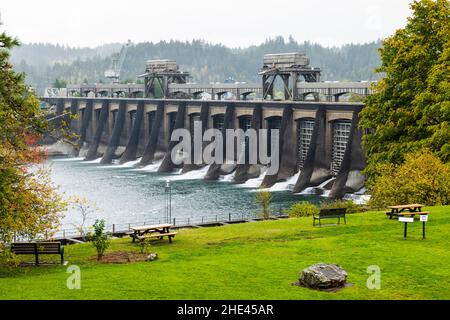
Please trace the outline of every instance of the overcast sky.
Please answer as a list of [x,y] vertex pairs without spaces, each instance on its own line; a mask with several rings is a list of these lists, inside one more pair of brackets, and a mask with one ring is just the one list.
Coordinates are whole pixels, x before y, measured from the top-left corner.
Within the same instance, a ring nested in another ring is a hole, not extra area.
[[183,40],[202,39],[212,43],[220,43],[235,47],[245,47],[263,42],[267,38],[281,35],[287,37],[291,35],[298,41],[308,40],[330,46],[348,43],[362,43],[386,37],[405,25],[411,0],[189,0],[77,0],[73,1],[59,0],[1,0],[0,7],[1,19],[4,24],[2,28],[26,43],[35,42],[45,42],[65,44],[73,46],[95,46],[101,44],[115,42],[125,42],[129,39],[135,42],[167,40]]

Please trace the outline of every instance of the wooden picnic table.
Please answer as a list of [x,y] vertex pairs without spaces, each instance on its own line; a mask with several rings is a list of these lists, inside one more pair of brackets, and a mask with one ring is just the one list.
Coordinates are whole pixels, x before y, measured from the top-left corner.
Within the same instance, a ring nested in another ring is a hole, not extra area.
[[387,207],[392,210],[390,212],[386,212],[386,216],[387,214],[391,220],[393,216],[398,217],[400,213],[402,213],[406,211],[404,210],[408,210],[407,214],[408,212],[411,216],[411,213],[419,213],[421,212],[421,208],[425,206],[421,204],[409,204],[405,205],[399,205],[391,206]]
[[162,239],[165,235],[169,237],[169,242],[172,242],[172,238],[177,232],[171,232],[170,229],[173,226],[170,224],[157,224],[155,225],[150,225],[131,227],[129,229],[133,232],[129,235],[133,238],[132,242],[135,242],[137,239],[141,241],[145,240],[147,238],[158,238]]

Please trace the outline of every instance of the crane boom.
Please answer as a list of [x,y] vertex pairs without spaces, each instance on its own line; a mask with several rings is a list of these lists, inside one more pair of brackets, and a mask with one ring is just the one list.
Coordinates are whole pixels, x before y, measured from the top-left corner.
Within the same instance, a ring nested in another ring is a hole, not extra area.
[[114,58],[111,62],[111,64],[110,69],[106,70],[104,74],[105,77],[111,80],[112,83],[119,83],[120,77],[120,75],[124,61],[126,57],[128,49],[131,44],[131,43],[130,39],[122,48],[118,57],[119,58]]

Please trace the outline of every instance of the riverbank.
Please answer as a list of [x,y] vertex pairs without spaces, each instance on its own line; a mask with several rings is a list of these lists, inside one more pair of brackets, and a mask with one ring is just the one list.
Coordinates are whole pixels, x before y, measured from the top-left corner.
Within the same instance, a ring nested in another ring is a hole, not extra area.
[[[13,269],[0,268],[0,299],[7,299],[450,299],[450,256],[447,251],[450,246],[450,206],[424,208],[432,213],[427,226],[427,240],[421,238],[421,223],[416,221],[409,227],[408,238],[403,239],[403,224],[387,218],[384,212],[371,212],[348,215],[347,225],[312,227],[312,217],[305,218],[258,222],[210,228],[180,230],[171,245],[166,240],[152,244],[149,251],[158,253],[160,259],[152,262],[139,262],[124,264],[102,264],[94,261],[95,251],[91,244],[67,245],[65,256],[70,265],[78,265],[81,271],[81,290],[68,290],[66,284],[68,274],[63,266],[20,267]],[[298,279],[299,271],[317,262],[338,263],[349,273],[348,281],[354,285],[334,293],[316,291],[290,285]],[[139,247],[128,238],[114,240],[108,252],[139,252]],[[381,271],[381,289],[369,290],[366,285],[368,277],[367,266],[378,265]],[[54,256],[43,259],[58,261]]]

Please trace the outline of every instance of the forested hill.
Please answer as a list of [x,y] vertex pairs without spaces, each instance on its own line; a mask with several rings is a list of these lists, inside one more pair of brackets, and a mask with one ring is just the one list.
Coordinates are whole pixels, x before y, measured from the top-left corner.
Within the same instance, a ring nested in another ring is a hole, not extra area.
[[[299,43],[291,38],[287,40],[279,37],[267,41],[263,44],[246,48],[231,48],[221,45],[210,44],[203,41],[196,40],[189,42],[174,41],[153,43],[143,43],[135,44],[130,47],[123,67],[122,80],[136,81],[136,76],[144,72],[146,60],[165,58],[176,59],[182,70],[190,72],[192,76],[192,81],[209,83],[223,80],[231,76],[238,81],[259,81],[258,72],[262,65],[263,55],[268,53],[299,52],[305,53],[310,57],[312,67],[322,67],[322,80],[376,80],[377,76],[373,69],[379,65],[379,60],[377,50],[381,45],[379,41],[366,44],[351,44],[336,48],[330,48],[308,42]],[[53,84],[57,77],[69,83],[79,83],[84,81],[95,82],[106,82],[103,76],[104,71],[109,67],[111,59],[111,51],[113,55],[120,51],[120,45],[116,44],[107,45],[92,49],[63,47],[45,44],[25,45],[13,52],[12,59],[16,69],[26,73],[28,83],[40,90]]]
[[121,49],[122,45],[119,43],[107,44],[99,46],[95,48],[75,48],[66,46],[49,44],[47,43],[32,43],[30,44],[22,44],[12,50],[12,61],[15,63],[19,63],[23,60],[29,65],[35,66],[42,65],[46,65],[58,63],[69,63],[79,59],[85,60],[96,57],[108,57]]

